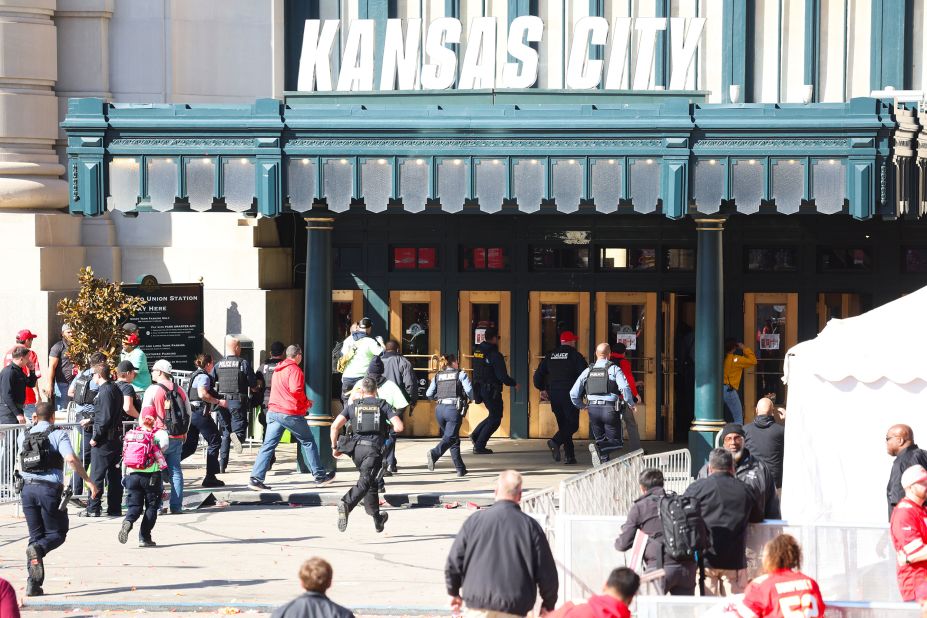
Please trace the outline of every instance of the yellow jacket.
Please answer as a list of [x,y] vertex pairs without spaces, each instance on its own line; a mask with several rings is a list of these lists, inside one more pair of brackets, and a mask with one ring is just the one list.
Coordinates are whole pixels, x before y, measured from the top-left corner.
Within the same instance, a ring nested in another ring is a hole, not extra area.
[[757,360],[755,354],[750,348],[744,346],[742,350],[743,355],[738,355],[731,352],[726,355],[724,361],[723,374],[724,384],[739,390],[741,382],[744,368],[757,365]]

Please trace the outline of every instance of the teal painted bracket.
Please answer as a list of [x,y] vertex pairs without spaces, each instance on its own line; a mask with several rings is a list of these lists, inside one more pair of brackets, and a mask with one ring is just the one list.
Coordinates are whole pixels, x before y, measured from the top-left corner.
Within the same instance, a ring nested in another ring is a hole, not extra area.
[[850,158],[847,179],[847,193],[850,206],[850,214],[856,219],[861,220],[871,218],[875,212],[876,187],[875,182],[875,162],[869,158]]
[[688,187],[689,181],[688,174],[689,160],[685,158],[664,158],[664,166],[663,210],[664,215],[671,219],[679,219],[686,215],[688,202]]

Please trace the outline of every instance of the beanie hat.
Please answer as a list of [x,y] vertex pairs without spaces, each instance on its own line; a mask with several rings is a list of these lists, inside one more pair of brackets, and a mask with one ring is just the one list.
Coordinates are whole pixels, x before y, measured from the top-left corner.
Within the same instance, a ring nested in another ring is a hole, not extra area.
[[719,440],[722,444],[727,434],[736,434],[745,437],[745,433],[742,425],[738,423],[727,423],[723,428],[721,432]]

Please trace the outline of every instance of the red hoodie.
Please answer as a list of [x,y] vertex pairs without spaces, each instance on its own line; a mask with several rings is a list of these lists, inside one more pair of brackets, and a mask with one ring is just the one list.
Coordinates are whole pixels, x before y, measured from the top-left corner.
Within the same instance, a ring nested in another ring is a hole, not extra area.
[[625,603],[614,597],[607,595],[591,596],[586,603],[578,605],[568,602],[551,614],[550,618],[631,618],[631,614]]
[[639,396],[636,381],[633,375],[632,368],[630,361],[622,354],[611,353],[609,360],[613,363],[618,365],[628,381],[632,394],[636,400]]
[[297,416],[303,416],[312,405],[312,401],[307,398],[305,392],[305,381],[303,371],[293,359],[287,358],[276,365],[272,379],[271,390],[268,405],[268,411],[271,412]]

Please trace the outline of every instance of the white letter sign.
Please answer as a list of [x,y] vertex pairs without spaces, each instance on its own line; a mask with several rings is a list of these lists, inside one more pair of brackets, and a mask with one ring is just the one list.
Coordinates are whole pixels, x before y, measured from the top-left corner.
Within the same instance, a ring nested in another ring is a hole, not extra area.
[[651,75],[656,45],[656,31],[666,30],[666,18],[637,18],[635,22],[635,29],[639,31],[639,45],[633,80],[633,90],[650,90]]
[[[682,90],[686,88],[686,80],[697,50],[705,24],[706,18],[670,18],[671,51],[671,74],[669,86],[669,90]],[[688,20],[688,29],[685,28]]]
[[373,90],[374,56],[374,36],[375,20],[369,19],[359,19],[352,22],[345,48],[343,61],[338,82],[338,91],[368,91]]
[[492,89],[495,85],[496,57],[496,17],[480,17],[472,19],[466,45],[466,49],[458,85],[458,89]]
[[335,38],[340,22],[336,20],[325,20],[323,26],[321,20],[306,20],[298,74],[297,88],[301,91],[332,91],[331,54]]
[[[519,62],[508,62],[504,65],[500,87],[505,88],[530,88],[536,83],[538,75],[538,52],[525,42],[538,42],[542,40],[544,24],[540,17],[534,16],[518,16],[512,22],[508,38],[508,53]],[[521,69],[519,73],[519,63]]]
[[574,29],[573,38],[566,75],[566,87],[570,89],[592,89],[597,87],[602,77],[603,61],[589,58],[589,45],[606,45],[608,33],[608,23],[606,19],[601,17],[583,17],[576,24]]
[[446,48],[447,43],[455,44],[460,42],[462,28],[459,20],[452,18],[440,18],[433,21],[428,29],[425,52],[430,62],[423,65],[421,75],[422,88],[428,90],[442,90],[450,88],[453,84],[456,76],[457,57],[453,50]]
[[402,20],[398,19],[389,19],[387,23],[384,47],[383,62],[380,79],[380,90],[393,90],[396,84],[398,72],[398,90],[411,90],[415,89],[418,55],[421,38],[421,19],[415,18],[407,19],[405,41],[403,41]]

